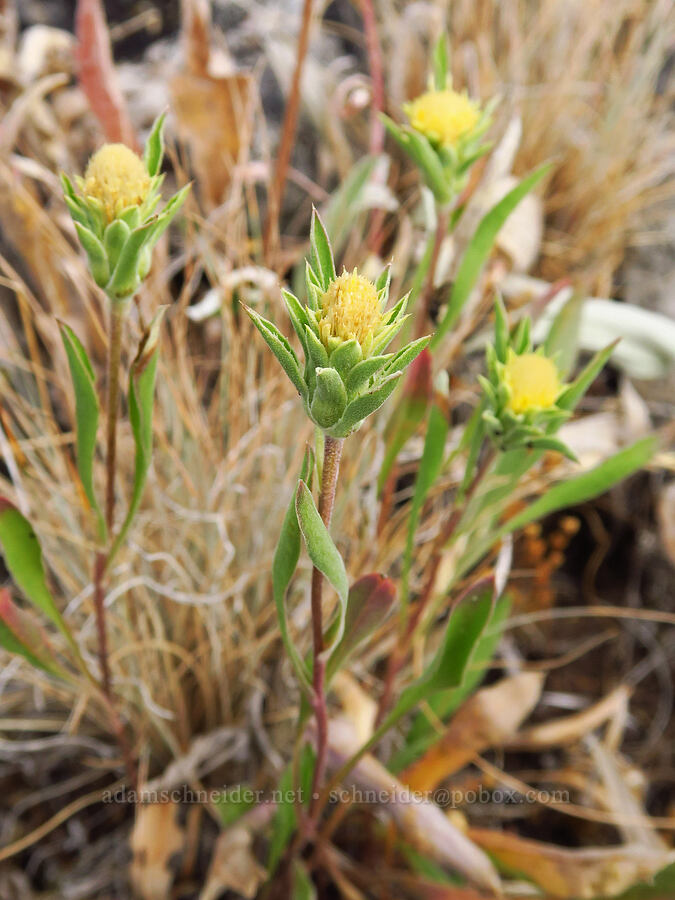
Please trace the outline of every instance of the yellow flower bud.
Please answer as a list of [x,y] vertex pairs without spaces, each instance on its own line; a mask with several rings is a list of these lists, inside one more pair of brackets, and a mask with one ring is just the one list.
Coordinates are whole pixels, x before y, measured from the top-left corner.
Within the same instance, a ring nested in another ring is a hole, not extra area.
[[461,94],[450,89],[426,92],[406,106],[406,112],[413,128],[429,138],[447,146],[453,145],[476,126],[480,118],[480,110],[477,104],[473,103],[465,94]]
[[510,391],[510,396],[507,406],[513,413],[519,414],[533,410],[548,409],[553,406],[561,390],[561,384],[556,366],[550,358],[534,353],[527,353],[520,355],[512,353],[507,361],[504,371],[504,379]]
[[124,144],[117,143],[105,145],[91,157],[85,173],[84,184],[84,193],[86,197],[93,198],[101,203],[108,222],[112,221],[125,209],[132,206],[139,206],[147,197],[151,187],[151,178],[139,156]]
[[372,342],[373,334],[382,321],[378,295],[375,284],[355,270],[350,273],[345,271],[333,280],[321,299],[321,309],[319,313],[319,331],[321,339],[326,347],[330,347],[331,338],[345,341],[356,339],[362,347],[367,346]]

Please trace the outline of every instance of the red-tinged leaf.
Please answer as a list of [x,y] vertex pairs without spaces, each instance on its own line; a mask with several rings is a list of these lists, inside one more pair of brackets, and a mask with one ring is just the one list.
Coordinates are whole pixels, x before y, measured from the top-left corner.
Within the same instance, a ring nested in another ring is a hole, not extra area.
[[393,605],[396,595],[396,588],[394,582],[380,574],[369,574],[359,579],[350,587],[345,617],[343,638],[333,652],[327,664],[326,679],[329,683],[333,676],[366,639],[371,635],[384,620]]
[[11,652],[20,654],[36,668],[40,668],[52,674],[59,675],[65,677],[66,673],[54,660],[54,653],[45,631],[26,610],[20,608],[12,599],[8,589],[0,589],[0,645]]
[[425,415],[432,397],[432,355],[426,347],[410,365],[408,371],[399,403],[388,423],[385,436],[387,446],[383,463],[378,480],[378,491],[382,492],[399,452],[414,433]]
[[75,30],[77,41],[75,54],[78,68],[78,80],[95,116],[99,121],[107,141],[124,143],[138,151],[138,143],[119,84],[113,60],[110,37],[103,6],[101,0],[78,0],[75,18]]

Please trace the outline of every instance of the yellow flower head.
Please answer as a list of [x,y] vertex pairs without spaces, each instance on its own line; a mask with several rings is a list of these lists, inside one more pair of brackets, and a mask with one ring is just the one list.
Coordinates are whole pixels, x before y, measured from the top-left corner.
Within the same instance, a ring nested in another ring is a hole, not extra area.
[[142,204],[151,189],[151,178],[139,156],[124,144],[115,143],[105,145],[91,157],[85,173],[83,189],[85,196],[94,198],[101,203],[108,222],[113,221],[125,208]]
[[535,353],[527,353],[520,355],[511,353],[505,366],[504,379],[510,391],[510,396],[507,406],[513,413],[519,414],[532,410],[549,409],[554,405],[561,389],[560,379],[555,365],[551,359]]
[[362,347],[369,344],[375,331],[382,321],[377,289],[373,282],[361,275],[354,269],[352,273],[345,271],[332,281],[321,299],[321,309],[319,313],[319,335],[327,348],[331,339],[345,341],[356,339]]
[[406,106],[406,112],[413,128],[429,138],[447,146],[452,146],[462,137],[471,131],[477,125],[481,114],[478,106],[465,95],[449,89],[426,92]]

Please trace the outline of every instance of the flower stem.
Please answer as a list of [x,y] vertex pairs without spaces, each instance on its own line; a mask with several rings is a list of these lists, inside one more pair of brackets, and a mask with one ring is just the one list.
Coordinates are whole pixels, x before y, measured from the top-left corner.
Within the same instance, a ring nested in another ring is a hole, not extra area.
[[[322,607],[323,575],[315,566],[312,573],[311,601],[313,636],[313,697],[312,704],[316,720],[317,734],[316,762],[314,769],[310,810],[310,825],[314,826],[320,809],[318,805],[319,791],[324,778],[328,745],[328,720],[325,690],[325,673],[326,661],[323,654],[323,622]],[[325,435],[324,454],[319,505],[319,513],[327,529],[330,524],[334,505],[340,462],[344,439],[336,439]]]
[[422,303],[424,314],[417,317],[417,324],[418,338],[424,334],[431,319],[431,306],[433,295],[437,268],[443,241],[448,232],[450,217],[450,208],[437,206],[437,223],[427,277],[422,298]]
[[[106,411],[107,415],[106,440],[106,476],[105,517],[108,546],[113,544],[117,432],[120,385],[119,373],[121,358],[123,324],[129,302],[111,302],[110,306]],[[94,566],[94,603],[98,640],[98,653],[101,672],[103,699],[109,715],[112,729],[121,751],[132,788],[136,787],[136,767],[123,725],[118,712],[112,686],[109,662],[105,602],[105,574],[109,550],[99,550],[96,555]]]

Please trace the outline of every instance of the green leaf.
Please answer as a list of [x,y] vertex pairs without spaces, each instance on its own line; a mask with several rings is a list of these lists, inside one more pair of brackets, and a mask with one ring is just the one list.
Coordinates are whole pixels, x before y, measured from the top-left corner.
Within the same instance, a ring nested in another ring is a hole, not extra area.
[[579,340],[583,307],[586,298],[584,294],[574,292],[561,308],[551,324],[544,346],[546,356],[554,358],[559,372],[564,380],[574,367],[579,347]]
[[550,164],[545,164],[524,179],[490,210],[481,220],[465,253],[454,281],[447,309],[443,318],[431,341],[431,348],[435,347],[456,323],[477,281],[484,264],[493,246],[498,233],[510,215],[520,202],[542,179],[550,171]]
[[299,762],[300,785],[297,790],[294,785],[292,764],[287,767],[281,777],[278,789],[273,793],[273,797],[276,801],[276,811],[273,821],[268,854],[267,867],[270,876],[274,873],[297,826],[296,805],[296,796],[304,804],[309,799],[314,765],[314,752],[309,744],[305,744],[301,751]]
[[358,648],[383,622],[395,601],[396,589],[392,581],[379,574],[370,574],[360,578],[350,587],[345,616],[343,636],[332,652],[326,667],[326,683],[330,684],[336,672],[341,669]]
[[[336,644],[342,639],[349,589],[348,580],[343,560],[316,508],[311,492],[304,481],[300,481],[296,495],[296,511],[301,532],[312,563],[327,579],[338,594],[340,605],[337,630],[332,643]],[[333,647],[329,646],[324,650],[325,654]]]
[[426,347],[430,341],[431,335],[417,339],[401,349],[391,360],[385,367],[385,374],[388,375],[402,370],[408,367],[419,355]]
[[385,454],[378,478],[378,494],[382,491],[398,455],[405,444],[415,432],[426,413],[432,392],[432,356],[426,348],[412,364],[408,372],[398,405],[389,420],[385,433]]
[[103,245],[96,235],[89,229],[76,220],[74,225],[80,241],[87,255],[90,270],[96,284],[101,287],[106,287],[110,274],[109,262]]
[[497,292],[495,303],[495,339],[494,348],[497,359],[502,363],[506,363],[508,354],[509,340],[510,335],[509,330],[508,318],[501,294]]
[[645,466],[658,448],[658,440],[654,437],[647,437],[624,449],[589,471],[548,488],[549,489],[501,527],[498,534],[500,537],[561,509],[582,503],[609,490],[612,486]]
[[247,313],[269,347],[272,351],[303,399],[307,396],[307,388],[300,369],[300,365],[296,355],[288,341],[279,331],[274,324],[265,319],[249,307],[244,305]]
[[246,785],[237,785],[236,787],[226,790],[221,793],[216,801],[215,806],[221,820],[222,828],[227,829],[233,825],[248,811],[256,804],[254,799],[255,793]]
[[21,655],[34,667],[67,681],[72,681],[70,674],[53,659],[53,653],[43,630],[34,622],[26,611],[13,602],[7,589],[0,589],[0,645],[11,653]]
[[306,355],[307,353],[305,328],[309,326],[309,320],[304,308],[294,294],[287,290],[283,289],[282,296],[290,319],[294,329],[300,341]]
[[72,642],[72,638],[47,586],[40,547],[37,536],[27,519],[6,498],[0,497],[0,543],[5,564],[15,583],[29,600]]
[[448,62],[449,52],[447,35],[444,31],[440,36],[434,47],[432,60],[433,64],[434,86],[437,91],[441,91],[446,89],[448,81]]
[[[311,683],[309,671],[293,642],[289,631],[285,603],[286,592],[297,566],[301,548],[301,538],[295,506],[295,490],[285,516],[275,553],[272,568],[273,591],[280,631],[283,643],[303,689],[309,694],[311,690]],[[304,483],[309,483],[314,467],[313,452],[308,448],[305,454],[299,480]]]
[[181,209],[191,189],[192,184],[187,184],[176,193],[168,202],[164,208],[155,219],[150,236],[146,244],[151,248],[153,248]]
[[410,566],[411,567],[415,536],[424,502],[430,489],[440,474],[443,461],[445,444],[449,426],[446,417],[435,404],[431,409],[423,451],[418,470],[414,493],[409,516],[406,548],[402,568],[402,606],[407,605]]
[[[675,895],[675,863],[671,863],[654,876],[649,882],[642,882],[633,886],[619,895],[614,895],[611,900],[671,900]],[[609,897],[604,897],[600,900],[610,900]]]
[[156,119],[154,123],[145,145],[143,158],[145,166],[150,176],[153,177],[157,175],[161,167],[163,156],[163,129],[166,113],[162,112]]
[[162,306],[158,310],[141,340],[136,358],[130,367],[128,395],[129,415],[135,446],[134,484],[128,511],[120,531],[115,540],[106,564],[108,568],[125,538],[139,507],[152,457],[153,431],[152,425],[156,376],[159,354],[159,332],[162,319],[167,306]]
[[[504,624],[510,612],[511,603],[508,597],[503,596],[497,602],[489,622],[479,639],[460,686],[439,691],[428,698],[429,706],[438,720],[446,722],[452,714],[478,686],[485,676],[487,667],[495,652],[502,634]],[[406,737],[405,744],[388,763],[388,768],[395,773],[400,772],[423,754],[439,735],[427,716],[422,710],[416,717]]]
[[71,329],[65,323],[59,322],[60,331],[67,357],[75,394],[76,414],[76,438],[78,471],[86,497],[97,518],[99,537],[104,542],[107,533],[104,519],[95,494],[93,479],[93,461],[95,456],[100,407],[95,385],[95,377],[91,363],[82,344]]
[[345,387],[350,398],[359,393],[363,388],[367,386],[371,378],[377,374],[394,357],[390,354],[376,356],[371,356],[354,366],[345,379]]
[[606,364],[618,342],[614,341],[602,350],[598,351],[573,383],[564,390],[557,400],[557,406],[568,411],[573,411],[578,403]]
[[307,871],[305,864],[301,860],[295,859],[293,862],[293,883],[291,896],[288,900],[314,900],[317,896],[316,889]]
[[320,280],[323,292],[327,290],[330,283],[336,276],[334,261],[330,243],[325,228],[317,211],[313,208],[310,233],[310,260],[312,268]]

